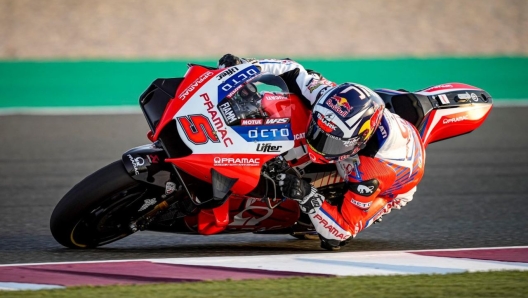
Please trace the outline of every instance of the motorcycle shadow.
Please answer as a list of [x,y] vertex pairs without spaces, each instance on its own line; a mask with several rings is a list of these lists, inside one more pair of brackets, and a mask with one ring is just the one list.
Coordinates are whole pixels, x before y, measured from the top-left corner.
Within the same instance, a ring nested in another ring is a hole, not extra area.
[[[320,242],[316,240],[278,239],[271,241],[243,241],[237,242],[229,241],[225,242],[211,241],[206,238],[198,243],[163,241],[163,243],[143,243],[143,241],[136,241],[128,243],[118,243],[103,247],[91,249],[74,250],[70,249],[57,249],[62,253],[73,254],[77,256],[84,255],[89,255],[95,258],[152,258],[197,257],[230,256],[293,254],[321,253],[326,251],[320,248]],[[398,249],[412,249],[412,245],[401,243],[394,243],[384,240],[360,239],[356,239],[341,248],[340,252],[369,251],[378,251]]]

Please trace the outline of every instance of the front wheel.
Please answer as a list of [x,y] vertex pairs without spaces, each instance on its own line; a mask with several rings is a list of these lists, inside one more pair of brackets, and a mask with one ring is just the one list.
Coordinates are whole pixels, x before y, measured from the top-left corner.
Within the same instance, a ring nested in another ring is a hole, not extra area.
[[120,160],[110,164],[87,177],[72,188],[61,200],[54,209],[50,221],[50,227],[53,237],[61,244],[70,248],[89,248],[107,244],[123,238],[133,233],[129,225],[138,215],[137,203],[141,204],[145,200],[151,198],[147,187],[130,177]]

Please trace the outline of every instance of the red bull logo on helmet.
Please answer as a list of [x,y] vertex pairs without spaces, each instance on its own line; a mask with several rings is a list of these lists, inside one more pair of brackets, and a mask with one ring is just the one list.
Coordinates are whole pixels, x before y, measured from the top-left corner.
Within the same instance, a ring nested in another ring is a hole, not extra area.
[[335,95],[333,95],[326,101],[326,105],[328,106],[335,112],[342,117],[344,117],[348,115],[353,108],[348,102],[346,98]]

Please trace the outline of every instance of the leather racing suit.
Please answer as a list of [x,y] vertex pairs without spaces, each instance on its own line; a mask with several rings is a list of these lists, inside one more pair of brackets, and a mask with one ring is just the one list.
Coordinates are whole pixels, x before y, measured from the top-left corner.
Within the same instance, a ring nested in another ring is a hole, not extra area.
[[[377,221],[381,221],[381,216],[390,212],[392,208],[399,209],[411,201],[424,172],[425,156],[424,146],[418,133],[413,125],[385,109],[378,129],[367,143],[365,148],[361,150],[357,154],[346,159],[335,163],[338,173],[346,183],[346,188],[343,200],[337,203],[325,201],[312,212],[308,214],[321,239],[323,248],[336,248],[340,245],[344,245],[349,238],[354,237],[362,230]],[[258,60],[251,60],[247,60],[260,67],[262,72],[266,72],[281,76],[288,86],[289,90],[301,97],[304,102],[312,107],[319,98],[328,90],[337,85],[322,77],[319,73],[308,70],[298,63],[289,59],[281,60],[270,59]],[[301,159],[307,152],[298,148],[294,148],[284,155],[286,160]]]

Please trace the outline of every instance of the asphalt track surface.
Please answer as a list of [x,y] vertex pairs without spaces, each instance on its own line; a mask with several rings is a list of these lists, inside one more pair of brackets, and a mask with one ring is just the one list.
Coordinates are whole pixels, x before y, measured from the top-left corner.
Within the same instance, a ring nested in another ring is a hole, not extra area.
[[[201,236],[140,232],[102,248],[83,250],[67,249],[56,243],[49,231],[49,219],[54,206],[71,187],[90,173],[119,158],[126,149],[146,143],[147,125],[142,115],[28,116],[0,116],[0,264],[144,258],[166,258],[200,256],[245,255],[258,255],[325,252],[319,249],[318,241],[297,240],[288,235],[260,235],[248,234]],[[383,222],[364,230],[343,251],[401,250],[528,245],[528,107],[495,108],[480,129],[467,135],[430,145],[427,151],[425,175],[412,202],[401,210],[397,210],[384,217]]]

